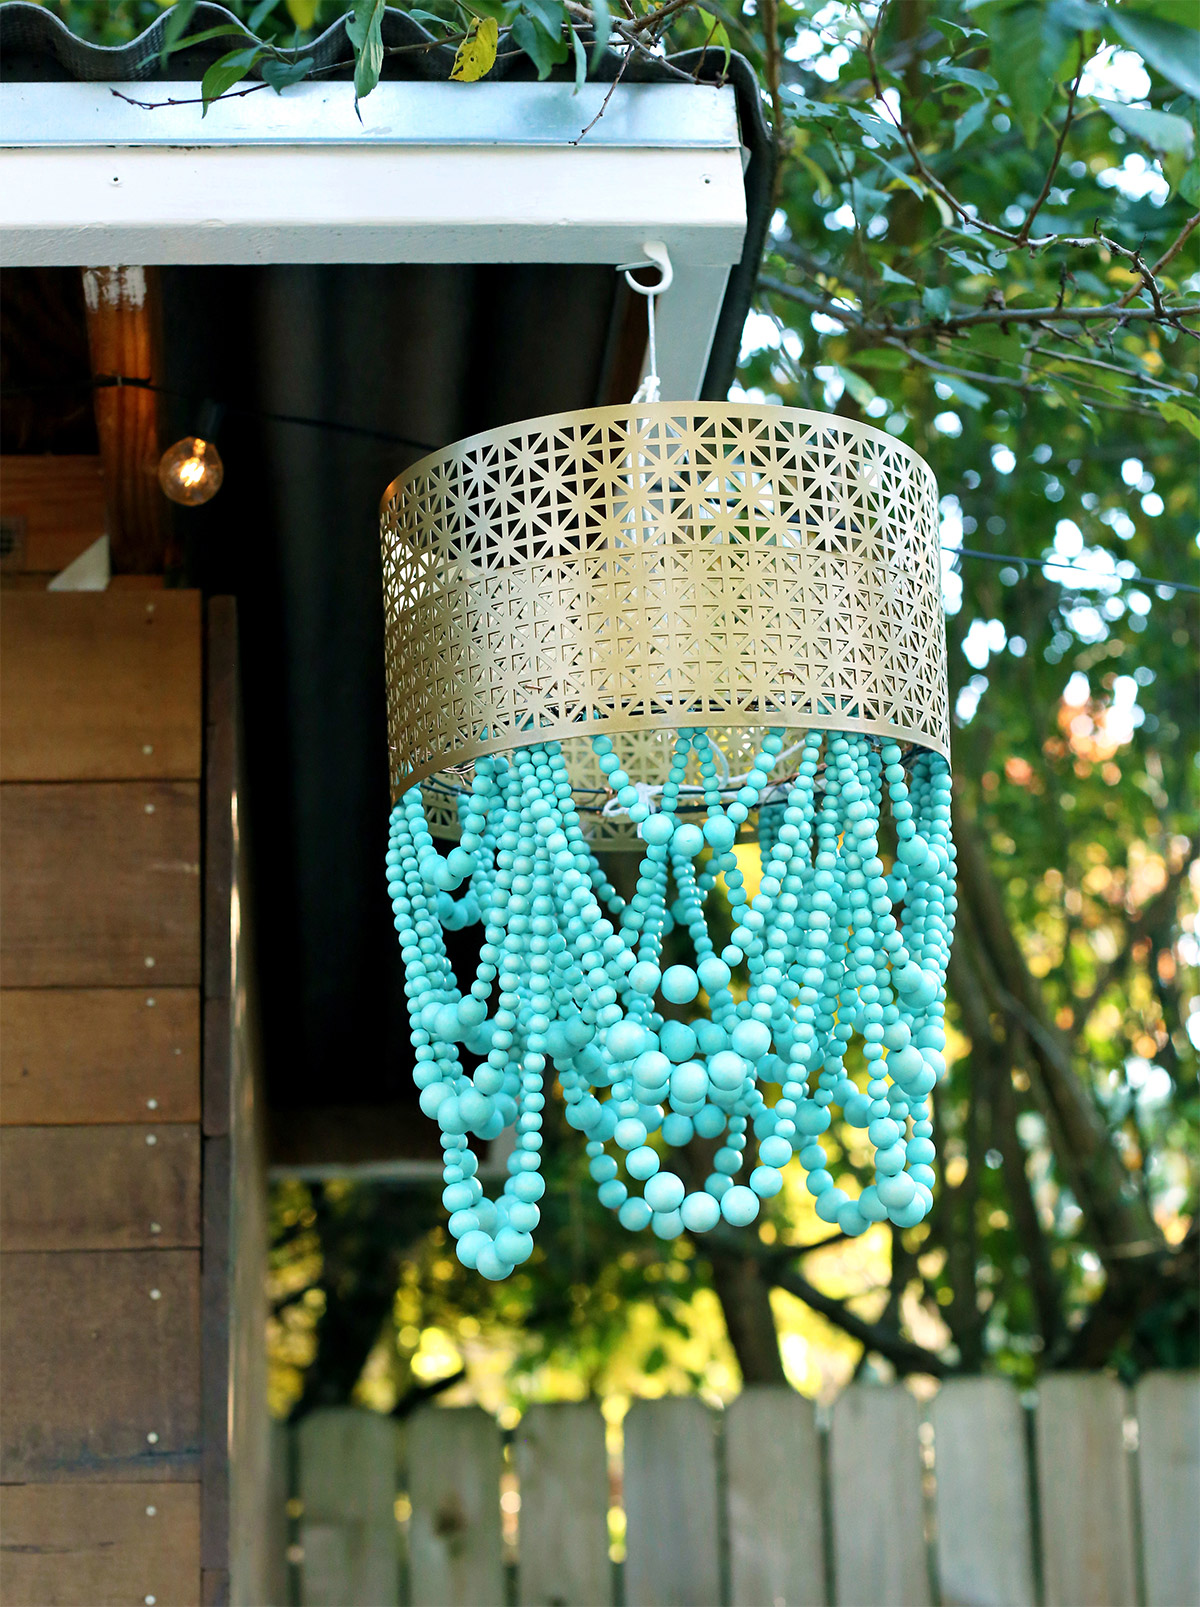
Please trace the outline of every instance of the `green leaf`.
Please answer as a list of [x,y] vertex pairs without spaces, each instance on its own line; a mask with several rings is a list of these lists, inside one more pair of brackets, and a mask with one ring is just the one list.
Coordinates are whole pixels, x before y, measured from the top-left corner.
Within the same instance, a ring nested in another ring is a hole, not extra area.
[[867,380],[852,370],[835,364],[835,371],[842,379],[846,390],[859,406],[865,407],[876,398],[877,393]]
[[949,260],[974,275],[993,277],[993,270],[978,258],[958,248],[944,249],[944,254]]
[[1169,81],[1195,98],[1200,99],[1200,31],[1136,11],[1129,11],[1122,6],[1107,13],[1110,25],[1127,45],[1141,55],[1144,61]]
[[1200,418],[1178,403],[1167,401],[1158,401],[1156,405],[1160,414],[1167,422],[1180,424],[1199,440],[1200,438]]
[[890,147],[904,145],[903,137],[893,123],[879,117],[863,112],[855,107],[848,107],[848,114],[861,130],[882,145]]
[[261,71],[262,78],[278,93],[289,86],[302,81],[307,78],[314,66],[313,58],[305,57],[299,60],[288,62],[277,60],[264,61]]
[[932,69],[933,76],[946,79],[975,88],[981,92],[994,91],[1000,87],[993,75],[974,69],[964,68],[944,60]]
[[990,399],[987,393],[958,376],[939,375],[938,380],[951,390],[954,396],[974,410],[980,410]]
[[979,130],[992,107],[991,98],[984,98],[973,103],[961,117],[956,120],[953,147],[957,151],[963,143]]
[[593,0],[592,6],[594,30],[594,42],[591,55],[591,64],[594,71],[606,51],[611,33],[611,16],[607,0]]
[[909,360],[905,352],[892,348],[870,348],[855,353],[853,359],[858,367],[879,370],[899,371],[907,368]]
[[176,49],[195,12],[196,0],[179,0],[167,16],[163,32],[160,53],[160,61],[165,66],[169,56]]
[[915,286],[915,281],[901,274],[892,268],[885,262],[881,262],[879,266],[880,276],[885,283],[910,286]]
[[1169,113],[1097,99],[1096,104],[1120,127],[1159,151],[1191,157],[1194,147],[1193,129],[1186,119]]
[[346,32],[355,54],[354,88],[356,102],[370,93],[379,82],[384,58],[381,29],[386,0],[356,0],[354,14],[345,21]]
[[1016,120],[1029,147],[1034,145],[1040,120],[1048,110],[1072,34],[1050,9],[1038,4],[1025,3],[1000,12],[991,18],[991,46],[990,63],[1001,87],[1010,99]]
[[949,314],[951,298],[949,288],[937,286],[928,286],[922,291],[921,304],[926,313],[936,322],[944,321]]
[[539,79],[545,79],[554,66],[562,64],[567,58],[569,47],[561,37],[552,38],[541,25],[522,12],[515,19],[512,28],[512,37],[519,47],[527,54],[537,67]]
[[574,52],[575,82],[573,94],[577,94],[586,81],[587,73],[587,55],[580,37],[576,29],[571,29],[571,44]]
[[247,21],[246,26],[251,33],[257,35],[263,23],[279,3],[279,0],[260,0],[259,4],[253,9]]
[[841,108],[827,103],[814,101],[789,84],[781,87],[781,95],[789,104],[798,118],[822,121],[830,121],[841,115]]
[[715,46],[723,51],[722,76],[728,73],[731,55],[731,44],[727,30],[723,22],[717,20],[708,37],[707,46]]
[[203,103],[202,116],[206,115],[211,103],[244,78],[263,52],[258,45],[249,48],[228,53],[212,64],[204,74],[201,84],[201,92]]
[[1192,205],[1200,207],[1200,157],[1195,157],[1185,168],[1178,181],[1177,188],[1180,195]]
[[423,9],[413,9],[405,12],[410,18],[423,24],[436,25],[439,36],[452,31],[451,26],[445,18]]
[[558,0],[522,0],[522,9],[541,26],[552,39],[561,38],[566,20],[565,6]]
[[221,25],[188,36],[172,47],[170,53],[213,39],[232,36],[244,39],[253,38],[243,26]]

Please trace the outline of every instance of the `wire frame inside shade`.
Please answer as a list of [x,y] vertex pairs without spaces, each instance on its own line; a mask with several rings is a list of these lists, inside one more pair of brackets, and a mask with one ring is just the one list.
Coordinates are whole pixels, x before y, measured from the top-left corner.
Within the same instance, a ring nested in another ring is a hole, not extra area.
[[[733,772],[766,727],[864,732],[948,754],[949,741],[936,482],[925,462],[885,432],[828,414],[727,404],[656,403],[556,415],[477,435],[421,460],[387,489],[381,515],[392,794],[437,775],[448,800],[462,783],[453,772],[480,757],[537,742],[630,733],[628,773],[633,781],[662,781],[662,733],[703,725],[725,752]],[[619,824],[584,808],[597,846],[616,846]],[[583,799],[604,783],[573,763],[571,781]],[[453,832],[455,810],[433,804],[429,827]]]

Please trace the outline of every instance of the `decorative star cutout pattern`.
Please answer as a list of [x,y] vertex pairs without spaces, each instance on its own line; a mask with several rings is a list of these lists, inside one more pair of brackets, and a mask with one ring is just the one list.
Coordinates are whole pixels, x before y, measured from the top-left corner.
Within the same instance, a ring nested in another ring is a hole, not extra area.
[[[391,773],[396,792],[452,766],[530,742],[619,733],[623,765],[633,780],[661,781],[669,761],[669,733],[681,726],[708,726],[736,772],[765,727],[855,729],[948,753],[949,741],[936,482],[924,461],[882,431],[833,416],[791,409],[660,403],[558,415],[475,436],[417,464],[390,487],[382,518]],[[603,786],[583,742],[571,773],[583,790]]]

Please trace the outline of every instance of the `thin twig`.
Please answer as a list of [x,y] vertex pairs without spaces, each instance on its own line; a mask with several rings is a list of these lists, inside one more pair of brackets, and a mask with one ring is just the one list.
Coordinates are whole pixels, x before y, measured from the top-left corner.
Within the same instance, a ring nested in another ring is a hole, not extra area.
[[1024,244],[1028,239],[1031,227],[1039,211],[1049,195],[1061,158],[1067,137],[1074,118],[1074,111],[1077,94],[1084,70],[1084,50],[1081,36],[1079,43],[1079,64],[1076,76],[1069,89],[1066,112],[1053,155],[1041,191],[1031,206],[1018,232],[1018,244]]

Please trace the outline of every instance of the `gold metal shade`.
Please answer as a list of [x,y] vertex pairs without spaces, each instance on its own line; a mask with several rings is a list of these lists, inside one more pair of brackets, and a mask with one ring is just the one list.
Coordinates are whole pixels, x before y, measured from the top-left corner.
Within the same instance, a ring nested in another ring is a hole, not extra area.
[[[654,403],[560,414],[473,436],[420,461],[392,484],[382,501],[382,527],[391,772],[394,794],[437,775],[446,788],[426,789],[430,827],[456,835],[454,769],[531,742],[617,736],[623,766],[633,781],[661,781],[670,763],[671,732],[704,725],[736,774],[744,771],[766,727],[859,731],[948,754],[949,741],[936,482],[926,463],[881,430],[823,413],[733,404]],[[629,821],[599,815],[605,781],[585,740],[567,754],[585,828],[596,847],[633,846]]]

